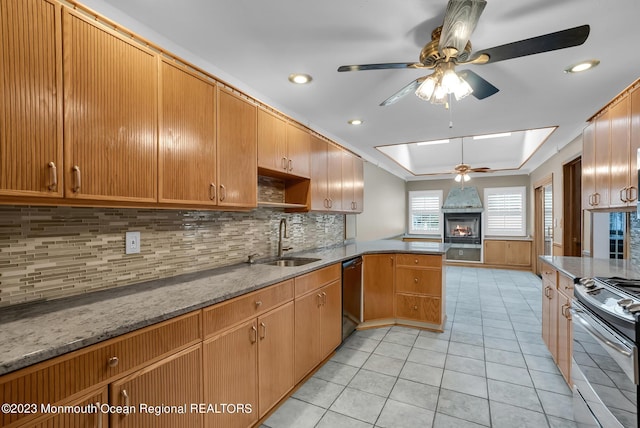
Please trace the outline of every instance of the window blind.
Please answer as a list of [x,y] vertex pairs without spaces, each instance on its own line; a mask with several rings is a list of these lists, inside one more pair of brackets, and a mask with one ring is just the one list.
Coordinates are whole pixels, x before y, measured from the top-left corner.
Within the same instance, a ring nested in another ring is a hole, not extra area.
[[522,186],[517,187],[497,188],[485,188],[485,218],[486,224],[485,233],[488,235],[499,235],[522,236],[526,235],[526,216],[525,201],[526,189]]
[[442,230],[441,210],[442,200],[442,191],[437,190],[435,191],[415,191],[409,192],[409,234],[441,234]]

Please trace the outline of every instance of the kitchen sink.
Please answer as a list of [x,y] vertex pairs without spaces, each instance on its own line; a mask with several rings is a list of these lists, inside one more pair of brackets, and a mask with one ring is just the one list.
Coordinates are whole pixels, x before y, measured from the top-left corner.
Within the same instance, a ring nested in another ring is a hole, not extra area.
[[305,265],[314,262],[322,260],[318,258],[288,257],[286,258],[280,258],[275,260],[271,260],[262,262],[264,264],[279,266],[292,267]]

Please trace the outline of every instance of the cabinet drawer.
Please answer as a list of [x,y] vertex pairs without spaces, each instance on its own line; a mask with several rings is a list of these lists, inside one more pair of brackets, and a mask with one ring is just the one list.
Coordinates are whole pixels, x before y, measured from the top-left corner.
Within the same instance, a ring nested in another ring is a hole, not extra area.
[[558,283],[557,288],[569,297],[573,297],[573,293],[574,283],[572,279],[567,276],[564,275],[559,273],[558,276]]
[[401,318],[437,324],[441,323],[441,299],[438,297],[418,296],[414,295],[396,294],[396,314],[397,318]]
[[[66,398],[89,388],[93,388],[125,373],[144,366],[153,360],[157,360],[174,352],[178,349],[200,342],[200,310],[104,342],[87,348],[70,353],[0,377],[0,403],[34,403],[38,404],[57,403]],[[0,426],[5,426],[27,415],[0,414]]]
[[397,266],[427,267],[438,267],[442,266],[442,255],[426,255],[404,254],[398,254],[396,257]]
[[396,270],[396,290],[399,292],[425,294],[433,296],[441,296],[442,286],[442,274],[440,270],[430,269],[418,269],[398,267]]
[[205,337],[224,329],[244,320],[257,316],[273,308],[293,299],[293,280],[288,280],[256,291],[210,307],[203,310],[203,333]]
[[554,268],[549,265],[545,263],[542,263],[541,268],[541,275],[543,280],[546,281],[551,284],[555,287],[557,283],[557,272]]
[[323,268],[295,278],[295,296],[297,297],[319,288],[329,283],[341,278],[341,264],[335,264],[330,266]]

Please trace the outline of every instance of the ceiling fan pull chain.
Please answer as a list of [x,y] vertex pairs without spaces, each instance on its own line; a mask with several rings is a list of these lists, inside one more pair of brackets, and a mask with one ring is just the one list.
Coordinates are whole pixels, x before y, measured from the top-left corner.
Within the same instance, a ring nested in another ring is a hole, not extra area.
[[449,123],[449,127],[450,129],[453,128],[452,106],[452,95],[450,92],[449,97],[449,102],[448,102],[446,107],[448,108],[449,112],[450,119]]

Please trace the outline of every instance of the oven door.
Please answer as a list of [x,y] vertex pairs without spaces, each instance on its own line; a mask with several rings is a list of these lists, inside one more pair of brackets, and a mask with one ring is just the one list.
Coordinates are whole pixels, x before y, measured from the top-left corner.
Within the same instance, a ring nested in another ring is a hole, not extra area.
[[574,348],[572,371],[574,398],[574,416],[578,425],[582,427],[638,427],[638,384],[638,351],[636,345],[620,334],[594,315],[574,298],[571,310],[574,330],[573,334]]

